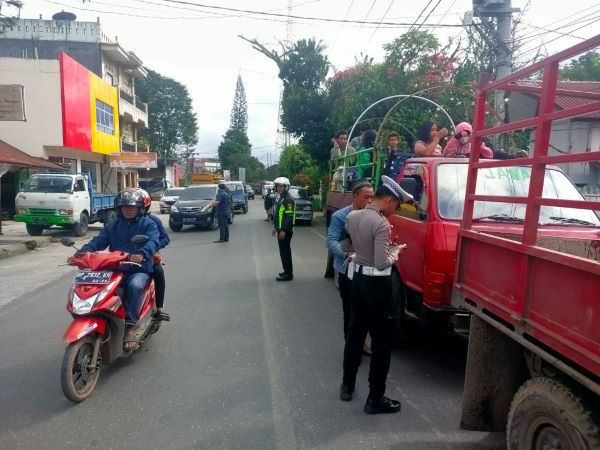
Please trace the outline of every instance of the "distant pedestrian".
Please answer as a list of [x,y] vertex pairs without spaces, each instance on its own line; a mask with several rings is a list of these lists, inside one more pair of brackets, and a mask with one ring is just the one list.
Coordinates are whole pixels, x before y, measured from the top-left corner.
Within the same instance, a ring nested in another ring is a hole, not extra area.
[[217,207],[217,217],[219,228],[220,235],[219,240],[213,242],[218,243],[229,242],[229,235],[228,218],[230,211],[230,198],[225,184],[221,183],[218,186],[219,190],[218,191],[217,198],[215,203]]
[[344,351],[343,380],[340,390],[340,399],[344,401],[352,400],[355,387],[355,381],[361,358],[362,348],[367,332],[372,336],[372,356],[369,375],[370,392],[363,410],[369,414],[400,412],[400,402],[385,397],[386,381],[390,363],[393,325],[390,313],[392,309],[392,267],[405,247],[390,240],[390,225],[387,218],[394,213],[403,200],[408,200],[413,198],[401,189],[399,185],[387,176],[382,176],[382,185],[377,189],[373,202],[360,211],[354,211],[350,213],[347,220],[346,229],[350,236],[355,254],[353,258],[355,268],[351,296],[352,308],[349,334],[346,340]]
[[286,177],[279,177],[274,180],[275,189],[279,197],[276,204],[274,215],[274,226],[273,235],[277,236],[281,261],[282,261],[283,270],[276,279],[278,281],[291,281],[293,278],[293,268],[291,248],[291,241],[294,229],[296,212],[295,200],[289,192],[290,182]]
[[271,188],[267,188],[265,197],[264,198],[264,208],[266,213],[266,217],[265,221],[269,222],[272,218],[273,199],[274,200]]

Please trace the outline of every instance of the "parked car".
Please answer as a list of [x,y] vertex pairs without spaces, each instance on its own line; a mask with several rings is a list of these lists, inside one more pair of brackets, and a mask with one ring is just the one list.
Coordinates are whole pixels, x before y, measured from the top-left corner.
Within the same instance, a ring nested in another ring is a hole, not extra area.
[[239,181],[230,181],[224,183],[228,188],[231,194],[232,202],[234,211],[242,211],[245,215],[248,211],[248,199],[245,193],[244,189],[244,185]]
[[274,191],[274,185],[273,183],[269,183],[262,186],[261,194],[263,199],[264,199],[267,194],[268,190],[271,189],[271,191]]
[[180,187],[175,188],[170,188],[165,191],[162,196],[160,200],[159,206],[161,215],[170,211],[172,205],[176,202],[180,195],[186,188]]
[[[310,226],[312,225],[313,216],[312,197],[305,188],[294,186],[290,186],[289,191],[290,195],[295,199],[296,207],[296,223],[302,222]],[[276,201],[277,196],[273,196],[275,197],[272,214],[276,215]]]
[[251,185],[247,184],[245,186],[246,194],[248,199],[253,199],[253,201],[255,197],[255,193]]
[[[184,225],[189,225],[202,226],[214,229],[218,228],[215,203],[218,190],[218,185],[213,184],[209,185],[201,185],[188,187],[181,193],[176,203],[171,206],[169,220],[169,228],[173,231],[181,231]],[[229,212],[228,223],[233,223],[234,211],[232,202],[231,207]]]

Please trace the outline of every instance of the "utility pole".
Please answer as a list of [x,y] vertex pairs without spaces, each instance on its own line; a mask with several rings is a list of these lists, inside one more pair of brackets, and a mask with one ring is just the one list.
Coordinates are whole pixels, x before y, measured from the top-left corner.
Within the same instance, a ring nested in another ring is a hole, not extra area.
[[[495,59],[494,63],[495,79],[499,79],[512,73],[513,40],[512,42],[512,14],[520,11],[519,8],[512,8],[511,0],[473,0],[473,17],[479,18],[479,22],[472,22],[472,25],[482,37],[495,52]],[[495,109],[500,116],[504,117],[504,122],[508,122],[505,94],[503,91],[496,91],[495,96]],[[502,144],[506,147],[506,143]]]

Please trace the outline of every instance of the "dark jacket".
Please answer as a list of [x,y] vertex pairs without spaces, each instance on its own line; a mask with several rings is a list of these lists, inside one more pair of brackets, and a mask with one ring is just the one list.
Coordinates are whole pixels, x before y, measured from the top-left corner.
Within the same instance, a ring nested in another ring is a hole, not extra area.
[[283,195],[279,199],[276,204],[274,219],[274,225],[276,230],[279,231],[292,232],[294,228],[296,211],[296,207],[294,198],[286,190]]
[[[123,266],[122,272],[139,272],[152,273],[153,259],[153,255],[159,250],[160,244],[160,240],[158,228],[153,220],[145,216],[142,216],[130,221],[121,217],[109,224],[104,226],[99,234],[81,248],[80,252],[91,252],[103,250],[107,248],[111,251],[122,251],[130,253],[141,254],[145,257],[141,268],[129,265]],[[134,246],[131,242],[131,238],[136,235],[145,235],[149,237],[148,241],[141,245]]]
[[161,249],[166,247],[170,242],[170,238],[165,229],[161,220],[156,216],[148,212],[147,217],[153,220],[156,225],[158,229],[159,235],[159,248]]

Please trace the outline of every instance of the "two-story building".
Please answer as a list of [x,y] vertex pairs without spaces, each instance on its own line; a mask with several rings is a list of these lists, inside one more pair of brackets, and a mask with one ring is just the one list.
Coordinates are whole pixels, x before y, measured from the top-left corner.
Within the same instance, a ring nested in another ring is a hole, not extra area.
[[[21,86],[26,114],[25,121],[0,121],[0,138],[32,156],[43,157],[58,163],[70,165],[72,171],[92,172],[99,182],[95,184],[99,190],[117,190],[138,184],[138,170],[155,166],[156,154],[127,158],[128,153],[151,152],[138,138],[139,130],[148,125],[148,107],[135,94],[135,78],[148,76],[141,60],[132,52],[127,51],[114,39],[109,38],[102,29],[99,20],[95,22],[76,21],[74,14],[62,12],[54,15],[52,20],[34,19],[18,19],[10,26],[4,27],[0,36],[0,85]],[[80,108],[76,115],[67,116],[75,103]],[[86,116],[82,108],[89,110]]]

